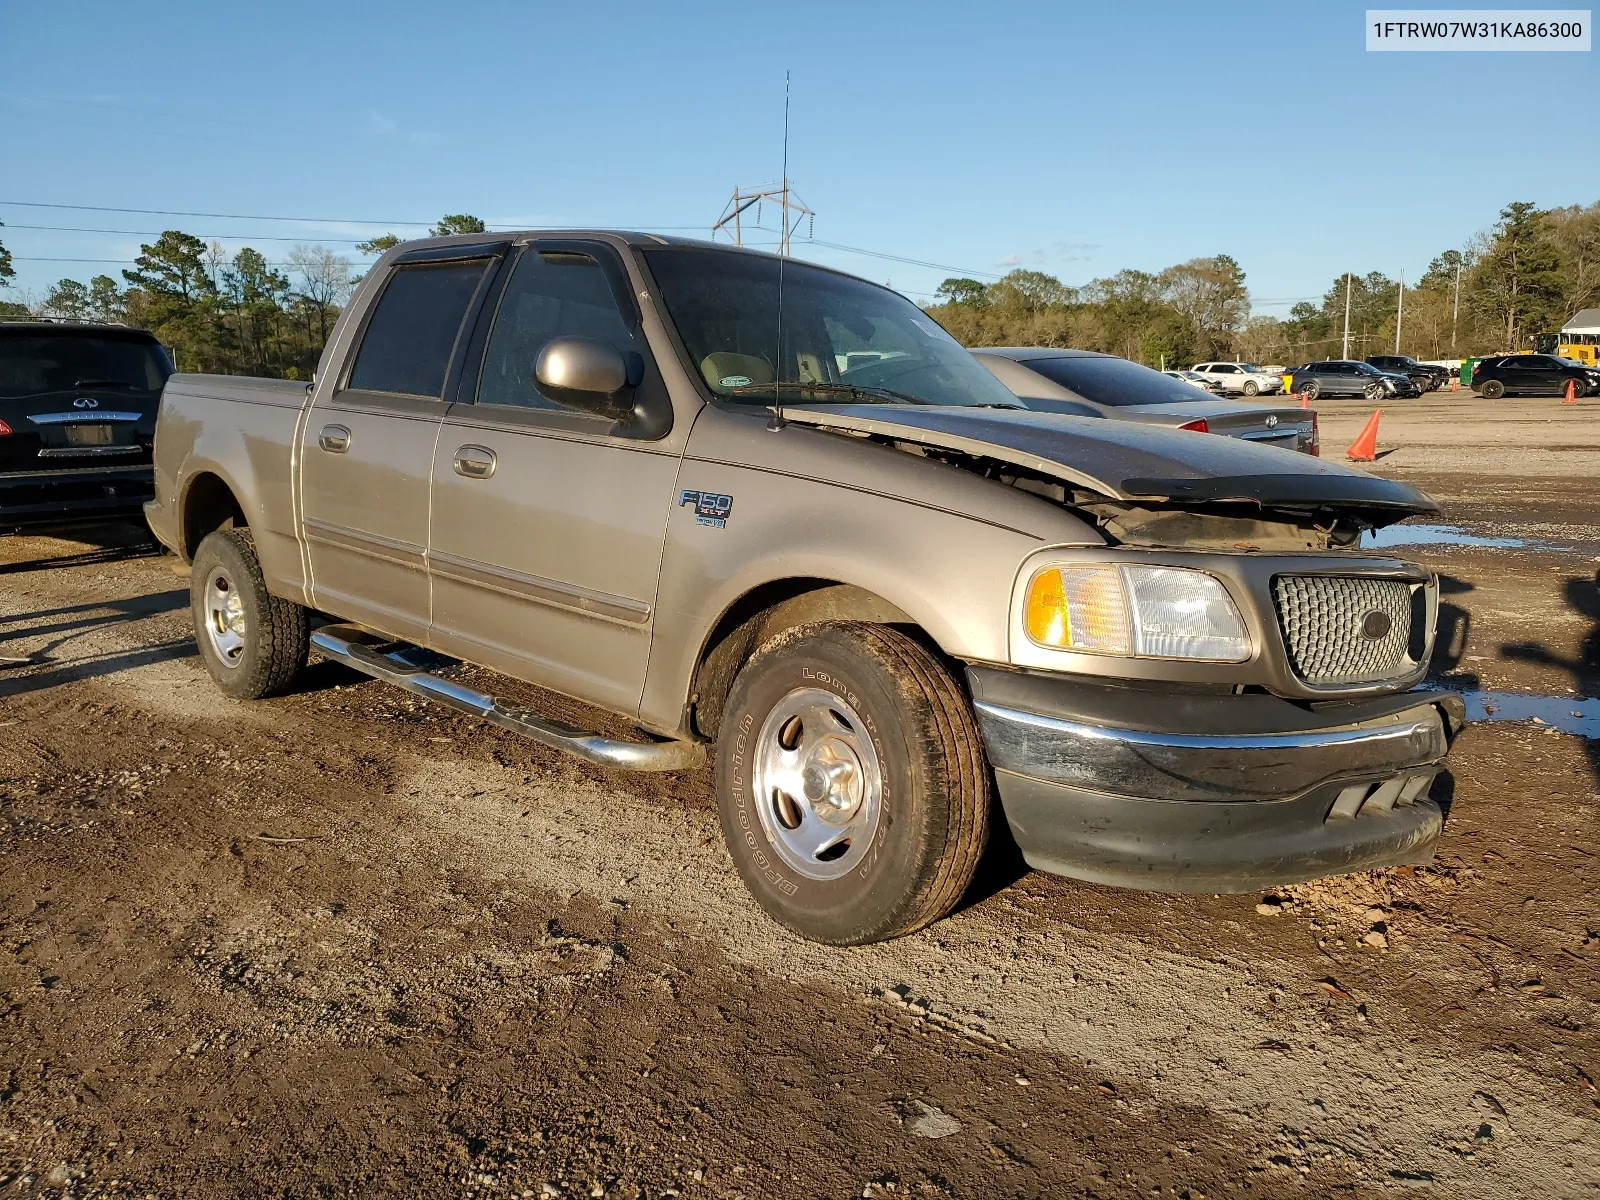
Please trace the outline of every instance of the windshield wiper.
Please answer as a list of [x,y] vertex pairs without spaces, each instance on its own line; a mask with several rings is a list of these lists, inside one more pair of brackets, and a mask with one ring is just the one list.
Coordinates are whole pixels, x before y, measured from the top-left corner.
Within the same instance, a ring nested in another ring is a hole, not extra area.
[[811,393],[826,396],[839,396],[866,403],[900,403],[927,405],[929,401],[885,388],[841,383],[784,381],[776,384],[747,384],[730,389],[731,395],[746,396],[775,395],[779,393]]

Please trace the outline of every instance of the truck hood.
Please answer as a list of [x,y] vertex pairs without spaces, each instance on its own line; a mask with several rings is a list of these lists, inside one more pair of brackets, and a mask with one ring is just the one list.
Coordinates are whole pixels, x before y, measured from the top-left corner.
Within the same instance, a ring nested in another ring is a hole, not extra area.
[[1114,500],[1186,506],[1215,503],[1245,503],[1278,510],[1333,509],[1381,527],[1413,515],[1438,513],[1438,504],[1416,488],[1322,459],[1235,438],[1116,421],[1023,410],[939,406],[831,405],[783,405],[783,418],[797,424],[881,437],[998,460],[1034,471]]

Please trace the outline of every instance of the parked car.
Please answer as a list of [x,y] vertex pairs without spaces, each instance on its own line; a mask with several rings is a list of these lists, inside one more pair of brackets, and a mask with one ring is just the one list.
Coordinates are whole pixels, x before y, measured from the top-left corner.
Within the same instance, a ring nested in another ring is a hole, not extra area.
[[1165,370],[1161,373],[1171,378],[1217,395],[1222,394],[1222,387],[1192,371],[1182,370]]
[[1268,372],[1252,363],[1240,362],[1207,362],[1196,364],[1191,370],[1208,380],[1217,383],[1224,393],[1251,396],[1276,393],[1281,389],[1281,375]]
[[1372,402],[1393,398],[1405,398],[1422,395],[1418,385],[1404,374],[1382,372],[1365,362],[1348,360],[1327,360],[1310,363],[1295,369],[1292,373],[1295,392],[1308,399],[1361,396]]
[[161,389],[172,372],[171,362],[154,335],[141,330],[107,325],[0,321],[0,531],[118,519],[141,519],[143,503],[153,495],[151,450]]
[[1447,367],[1421,363],[1409,356],[1397,355],[1368,355],[1364,361],[1385,373],[1404,374],[1417,385],[1421,393],[1435,390],[1449,382],[1452,374]]
[[1315,455],[1319,452],[1316,414],[1296,407],[1270,407],[1196,395],[1196,385],[1116,356],[1081,350],[1042,348],[978,348],[972,354],[1030,410],[1120,420],[1219,434]]
[[[460,236],[403,243],[377,261],[339,318],[312,387],[284,381],[179,374],[168,381],[158,426],[151,529],[192,567],[191,603],[200,659],[223,693],[246,700],[292,688],[309,650],[557,749],[614,768],[677,771],[715,754],[715,794],[729,855],[752,894],[778,920],[811,939],[850,945],[893,937],[935,921],[964,895],[985,847],[993,786],[1026,860],[1043,870],[1112,884],[1212,894],[1431,857],[1443,823],[1430,789],[1465,712],[1457,694],[1421,689],[1434,639],[1438,578],[1425,567],[1358,547],[1362,531],[1438,508],[1411,485],[1232,438],[1029,410],[928,316],[898,293],[842,273],[745,249],[650,235],[574,231]],[[607,709],[633,736],[579,728],[439,675],[418,645]]]
[[1575,396],[1600,393],[1600,371],[1573,360],[1538,354],[1518,354],[1483,359],[1473,367],[1471,381],[1473,391],[1485,398],[1496,399],[1509,394],[1549,395],[1564,394],[1570,381],[1575,384]]

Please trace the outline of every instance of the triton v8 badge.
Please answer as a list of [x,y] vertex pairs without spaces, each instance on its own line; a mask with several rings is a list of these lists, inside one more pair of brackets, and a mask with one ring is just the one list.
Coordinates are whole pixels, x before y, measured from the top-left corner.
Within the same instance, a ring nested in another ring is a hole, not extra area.
[[731,511],[733,496],[693,490],[684,490],[680,492],[679,506],[693,505],[697,524],[720,528],[725,528],[726,520]]

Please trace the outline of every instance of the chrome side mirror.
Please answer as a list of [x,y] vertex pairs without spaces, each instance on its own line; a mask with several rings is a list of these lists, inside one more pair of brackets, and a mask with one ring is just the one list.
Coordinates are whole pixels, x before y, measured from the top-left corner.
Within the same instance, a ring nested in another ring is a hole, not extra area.
[[584,412],[621,419],[633,410],[632,400],[622,396],[630,385],[628,364],[623,354],[611,345],[592,339],[577,337],[558,337],[548,342],[540,352],[535,369],[535,378],[540,387],[553,401]]

